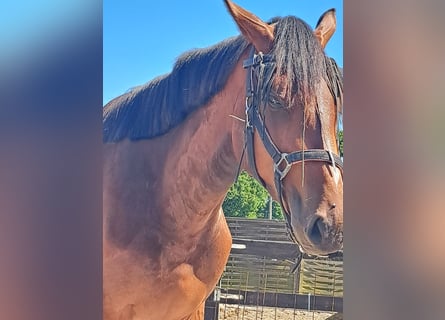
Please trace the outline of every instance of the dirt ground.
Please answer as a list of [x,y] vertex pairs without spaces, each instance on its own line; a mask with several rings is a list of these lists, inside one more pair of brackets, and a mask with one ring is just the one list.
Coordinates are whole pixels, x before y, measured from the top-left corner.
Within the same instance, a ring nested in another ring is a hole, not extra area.
[[264,307],[256,307],[237,305],[228,305],[220,304],[219,316],[219,320],[325,320],[332,316],[335,312],[306,311],[280,308]]

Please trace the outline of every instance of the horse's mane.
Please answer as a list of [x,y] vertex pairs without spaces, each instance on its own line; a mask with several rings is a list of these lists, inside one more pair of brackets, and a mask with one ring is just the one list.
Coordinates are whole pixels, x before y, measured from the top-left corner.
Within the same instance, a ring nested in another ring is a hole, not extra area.
[[228,39],[208,48],[190,51],[180,56],[175,64],[171,73],[157,78],[144,85],[134,88],[129,92],[113,100],[104,107],[103,126],[103,142],[117,142],[125,138],[132,140],[147,139],[153,138],[164,134],[174,127],[178,125],[191,113],[205,104],[223,88],[234,67],[248,44],[242,36]]
[[[126,138],[131,140],[148,139],[163,135],[179,124],[190,114],[202,106],[206,105],[213,96],[222,90],[241,55],[250,44],[241,36],[228,39],[208,48],[190,51],[180,56],[175,64],[171,73],[157,78],[122,95],[109,102],[104,108],[103,117],[103,142],[117,142]],[[325,79],[333,94],[337,94],[342,88],[339,83],[341,79],[337,66],[333,60],[325,56],[324,52],[314,35],[312,30],[303,20],[290,16],[282,18],[274,18],[270,23],[276,23],[275,32],[275,38],[271,54],[275,57],[277,73],[287,76],[289,97],[296,95],[307,108],[314,104],[316,97],[316,89],[320,79]]]
[[270,23],[276,23],[274,44],[270,55],[274,56],[276,63],[276,73],[287,77],[286,81],[289,85],[286,89],[286,96],[289,100],[285,101],[284,107],[291,106],[296,103],[290,99],[298,99],[299,104],[305,107],[305,112],[318,112],[317,100],[319,84],[321,80],[325,81],[337,103],[339,103],[338,107],[341,108],[343,89],[343,79],[335,60],[326,56],[324,51],[310,26],[301,19],[292,16],[288,16],[283,18],[273,18]]

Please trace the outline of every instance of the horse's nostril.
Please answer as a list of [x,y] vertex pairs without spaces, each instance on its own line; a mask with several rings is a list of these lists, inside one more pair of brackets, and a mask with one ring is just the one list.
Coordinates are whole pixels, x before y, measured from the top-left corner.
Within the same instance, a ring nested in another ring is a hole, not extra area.
[[317,245],[321,244],[322,240],[322,233],[324,222],[323,224],[322,218],[317,218],[312,225],[308,230],[308,237],[311,242],[316,245]]

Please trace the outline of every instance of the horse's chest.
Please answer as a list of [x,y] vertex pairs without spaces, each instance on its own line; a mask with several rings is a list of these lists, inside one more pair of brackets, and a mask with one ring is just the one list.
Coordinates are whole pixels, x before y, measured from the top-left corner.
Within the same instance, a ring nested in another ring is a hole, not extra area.
[[196,276],[193,266],[183,263],[166,273],[161,277],[144,272],[141,268],[136,267],[132,270],[128,269],[126,275],[119,274],[119,279],[105,279],[104,288],[104,313],[111,315],[106,319],[120,319],[122,318],[134,320],[181,319],[186,315],[191,314],[206,298],[209,292],[209,285],[204,283]]
[[155,257],[133,253],[127,250],[114,252],[114,250],[109,250],[110,254],[104,255],[104,314],[114,313],[116,317],[109,316],[105,319],[120,319],[118,315],[122,315],[123,319],[140,320],[161,319],[182,319],[196,310],[202,304],[213,289],[222,273],[230,250],[231,241],[226,222],[222,219],[217,223],[217,230],[212,237],[203,237],[191,247],[184,240],[181,244],[172,242],[169,246],[161,246],[160,251]]

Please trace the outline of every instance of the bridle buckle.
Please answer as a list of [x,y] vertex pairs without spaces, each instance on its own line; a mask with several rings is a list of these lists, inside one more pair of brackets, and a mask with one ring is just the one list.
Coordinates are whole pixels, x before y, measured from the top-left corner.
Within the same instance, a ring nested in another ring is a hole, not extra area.
[[[283,180],[291,168],[292,167],[292,163],[289,163],[288,159],[287,158],[288,153],[282,153],[281,152],[279,161],[274,163],[274,169],[276,173],[280,176],[280,180]],[[285,166],[283,170],[280,169],[284,161],[285,165]]]

